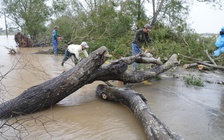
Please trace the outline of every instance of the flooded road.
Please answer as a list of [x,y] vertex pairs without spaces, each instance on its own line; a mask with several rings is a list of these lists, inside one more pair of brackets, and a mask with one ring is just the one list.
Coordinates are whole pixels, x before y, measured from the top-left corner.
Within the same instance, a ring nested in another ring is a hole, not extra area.
[[[91,84],[86,85],[66,98],[50,109],[33,114],[23,116],[16,119],[12,119],[7,123],[16,125],[16,130],[8,127],[1,127],[0,132],[1,132],[0,139],[20,139],[27,140],[32,139],[43,140],[47,139],[58,140],[108,140],[146,140],[146,137],[140,124],[131,111],[125,105],[100,100],[95,95],[95,90],[100,81],[97,81]],[[143,83],[133,84],[132,89],[144,95],[148,101],[148,104],[155,115],[173,131],[178,134],[186,140],[224,140],[224,86],[213,83],[205,83],[205,87],[186,86],[182,77],[176,78],[169,76],[170,71],[160,75],[161,81],[150,80],[151,84],[147,84]],[[47,47],[41,48],[15,48],[19,53],[16,55],[9,55],[8,50],[4,48],[4,45],[13,46],[12,39],[6,42],[4,37],[0,36],[0,76],[4,77],[0,82],[0,101],[3,102],[16,97],[29,87],[36,85],[57,76],[73,67],[73,62],[68,60],[64,67],[60,66],[63,55],[59,55],[33,54],[39,50],[47,50],[52,48]],[[199,72],[195,71],[203,78],[208,78],[213,81],[223,81],[224,77],[222,72],[211,73]],[[183,71],[181,75],[192,73],[192,71]],[[177,68],[174,73],[180,74],[181,68]],[[121,86],[116,80],[113,85]],[[5,122],[3,120],[1,124]]]

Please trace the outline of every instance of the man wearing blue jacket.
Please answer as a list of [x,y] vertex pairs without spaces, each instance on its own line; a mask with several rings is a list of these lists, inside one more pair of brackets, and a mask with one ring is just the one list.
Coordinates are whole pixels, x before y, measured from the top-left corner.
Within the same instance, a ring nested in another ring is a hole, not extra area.
[[58,53],[58,40],[59,34],[58,36],[57,30],[60,28],[57,26],[55,26],[53,31],[52,32],[52,36],[53,46],[54,54],[57,55]]

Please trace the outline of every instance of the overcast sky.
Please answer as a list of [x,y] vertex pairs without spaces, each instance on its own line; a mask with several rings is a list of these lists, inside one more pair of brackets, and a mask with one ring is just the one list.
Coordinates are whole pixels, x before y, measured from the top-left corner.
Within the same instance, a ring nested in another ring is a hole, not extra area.
[[196,2],[197,3],[194,3],[193,7],[190,12],[189,21],[188,19],[188,24],[191,24],[190,28],[196,29],[194,30],[198,33],[219,33],[219,32],[224,25],[224,10],[218,10],[213,8],[209,6],[204,3],[200,3]]
[[[197,33],[219,33],[220,29],[224,26],[224,10],[219,10],[212,8],[209,6],[203,3],[195,3],[192,8],[190,14],[188,22],[189,25],[190,23],[190,27],[194,29]],[[5,28],[4,19],[3,15],[0,19],[0,28],[6,29]]]

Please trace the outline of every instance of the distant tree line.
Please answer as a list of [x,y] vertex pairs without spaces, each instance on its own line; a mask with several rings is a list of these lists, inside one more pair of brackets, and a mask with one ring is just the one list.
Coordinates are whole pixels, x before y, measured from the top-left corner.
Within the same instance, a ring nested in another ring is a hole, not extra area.
[[8,28],[7,30],[2,28],[0,28],[0,35],[7,35],[8,32],[8,35],[14,35],[18,32],[21,31],[17,28]]

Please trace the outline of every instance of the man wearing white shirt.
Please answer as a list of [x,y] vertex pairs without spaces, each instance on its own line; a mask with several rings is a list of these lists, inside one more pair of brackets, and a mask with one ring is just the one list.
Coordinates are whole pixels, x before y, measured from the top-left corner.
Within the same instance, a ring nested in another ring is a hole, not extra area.
[[66,61],[73,55],[75,63],[76,65],[81,59],[79,56],[79,55],[81,52],[84,53],[85,57],[88,57],[88,54],[86,50],[87,49],[89,48],[88,44],[86,42],[82,42],[80,45],[74,44],[69,45],[66,50],[65,53],[65,55],[62,61],[61,65],[63,66],[65,61]]

